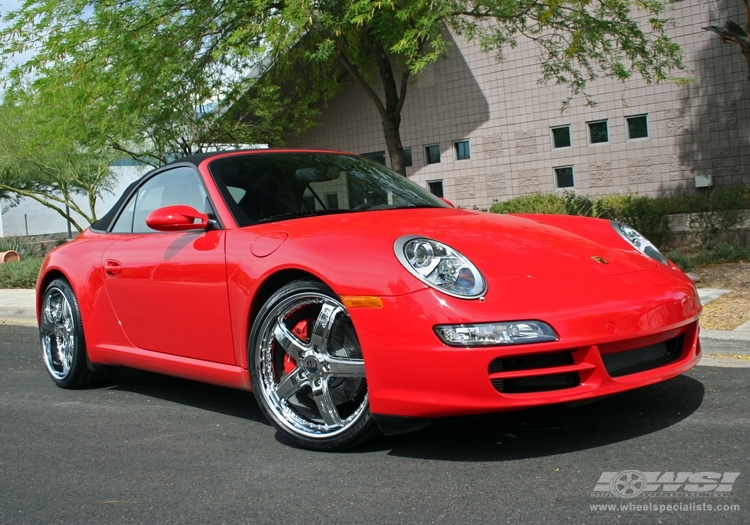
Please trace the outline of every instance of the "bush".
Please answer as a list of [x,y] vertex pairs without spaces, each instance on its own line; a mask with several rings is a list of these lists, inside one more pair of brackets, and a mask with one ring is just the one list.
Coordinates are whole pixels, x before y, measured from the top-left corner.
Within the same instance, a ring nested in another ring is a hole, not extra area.
[[692,258],[684,254],[679,250],[673,250],[668,253],[664,255],[683,271],[686,272],[693,270],[696,266]]
[[679,250],[674,250],[665,255],[666,257],[676,264],[682,271],[691,271],[697,266],[733,262],[746,261],[750,261],[750,245],[742,246],[737,238],[731,243],[720,243],[709,249],[703,248],[693,255],[685,255]]
[[619,221],[636,229],[657,246],[663,248],[669,240],[671,231],[668,215],[678,213],[693,213],[689,220],[689,234],[698,240],[699,245],[707,249],[713,248],[720,233],[727,231],[741,223],[745,218],[750,205],[750,186],[727,186],[713,189],[707,195],[652,198],[630,194],[604,196],[596,200],[567,191],[561,196],[554,194],[533,194],[494,204],[489,211],[496,213],[518,213],[561,214],[599,217]]
[[34,288],[43,260],[42,258],[30,258],[15,262],[0,264],[0,288],[6,289],[11,288]]
[[744,222],[747,215],[747,210],[750,206],[750,187],[742,188],[729,186],[712,189],[707,195],[697,196],[691,200],[690,213],[692,213],[688,220],[688,234],[695,239],[700,247],[707,249],[713,248],[717,241],[719,234],[728,231]]
[[662,248],[669,239],[671,232],[669,217],[670,209],[663,199],[655,199],[631,194],[602,197],[597,201],[595,207],[598,216],[621,222],[637,230],[657,246]]
[[567,214],[567,209],[563,199],[554,194],[532,194],[493,204],[489,211],[493,213],[535,214]]

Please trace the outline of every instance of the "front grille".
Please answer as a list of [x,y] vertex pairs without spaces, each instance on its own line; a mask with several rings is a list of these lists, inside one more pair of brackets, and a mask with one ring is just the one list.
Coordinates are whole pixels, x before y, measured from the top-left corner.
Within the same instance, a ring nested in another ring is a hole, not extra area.
[[571,351],[566,351],[562,352],[557,352],[530,354],[519,356],[501,358],[497,358],[492,361],[489,366],[489,373],[525,370],[544,368],[573,364],[574,362]]
[[630,350],[605,354],[601,356],[606,370],[611,377],[619,377],[652,369],[669,363],[679,358],[684,342],[684,334],[659,343]]
[[552,391],[575,387],[580,384],[580,377],[578,373],[574,372],[567,373],[508,379],[495,379],[491,380],[492,385],[498,392],[505,393],[526,393]]
[[488,370],[491,375],[502,372],[529,371],[529,374],[522,377],[502,378],[492,378],[491,383],[498,392],[505,393],[525,393],[551,391],[575,387],[580,384],[580,375],[576,372],[570,372],[538,374],[542,371],[547,371],[552,368],[565,366],[574,364],[572,351],[543,353],[493,359]]

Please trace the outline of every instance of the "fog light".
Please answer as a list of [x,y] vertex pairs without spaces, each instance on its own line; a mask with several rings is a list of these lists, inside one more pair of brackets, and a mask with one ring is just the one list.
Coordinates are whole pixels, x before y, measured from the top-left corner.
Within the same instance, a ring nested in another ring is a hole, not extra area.
[[554,341],[558,339],[556,332],[546,323],[539,321],[514,321],[512,322],[503,322],[476,324],[438,325],[434,329],[439,338],[446,344],[452,346],[484,346],[521,344]]

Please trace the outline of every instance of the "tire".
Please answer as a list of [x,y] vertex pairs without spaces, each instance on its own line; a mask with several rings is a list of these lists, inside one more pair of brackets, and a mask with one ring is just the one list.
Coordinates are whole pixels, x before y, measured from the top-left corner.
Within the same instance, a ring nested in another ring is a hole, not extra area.
[[55,279],[46,288],[41,302],[40,335],[43,360],[47,370],[54,383],[59,387],[69,389],[85,387],[111,378],[118,370],[108,367],[104,370],[94,372],[88,369],[84,332],[78,303],[74,293],[68,282],[63,279]]
[[248,343],[249,362],[253,391],[260,407],[265,416],[288,441],[302,448],[324,451],[341,450],[366,441],[379,432],[370,412],[364,362],[359,342],[349,315],[334,293],[322,283],[309,280],[298,280],[285,285],[272,295],[262,307],[253,326]]

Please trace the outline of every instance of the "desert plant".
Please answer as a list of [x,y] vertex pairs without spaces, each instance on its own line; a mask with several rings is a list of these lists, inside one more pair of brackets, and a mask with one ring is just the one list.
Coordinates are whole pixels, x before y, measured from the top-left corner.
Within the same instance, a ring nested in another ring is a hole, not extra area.
[[12,250],[17,252],[20,256],[22,260],[25,259],[40,257],[43,255],[36,246],[28,243],[22,242],[22,238],[18,237],[2,237],[0,240],[0,252],[3,252]]

